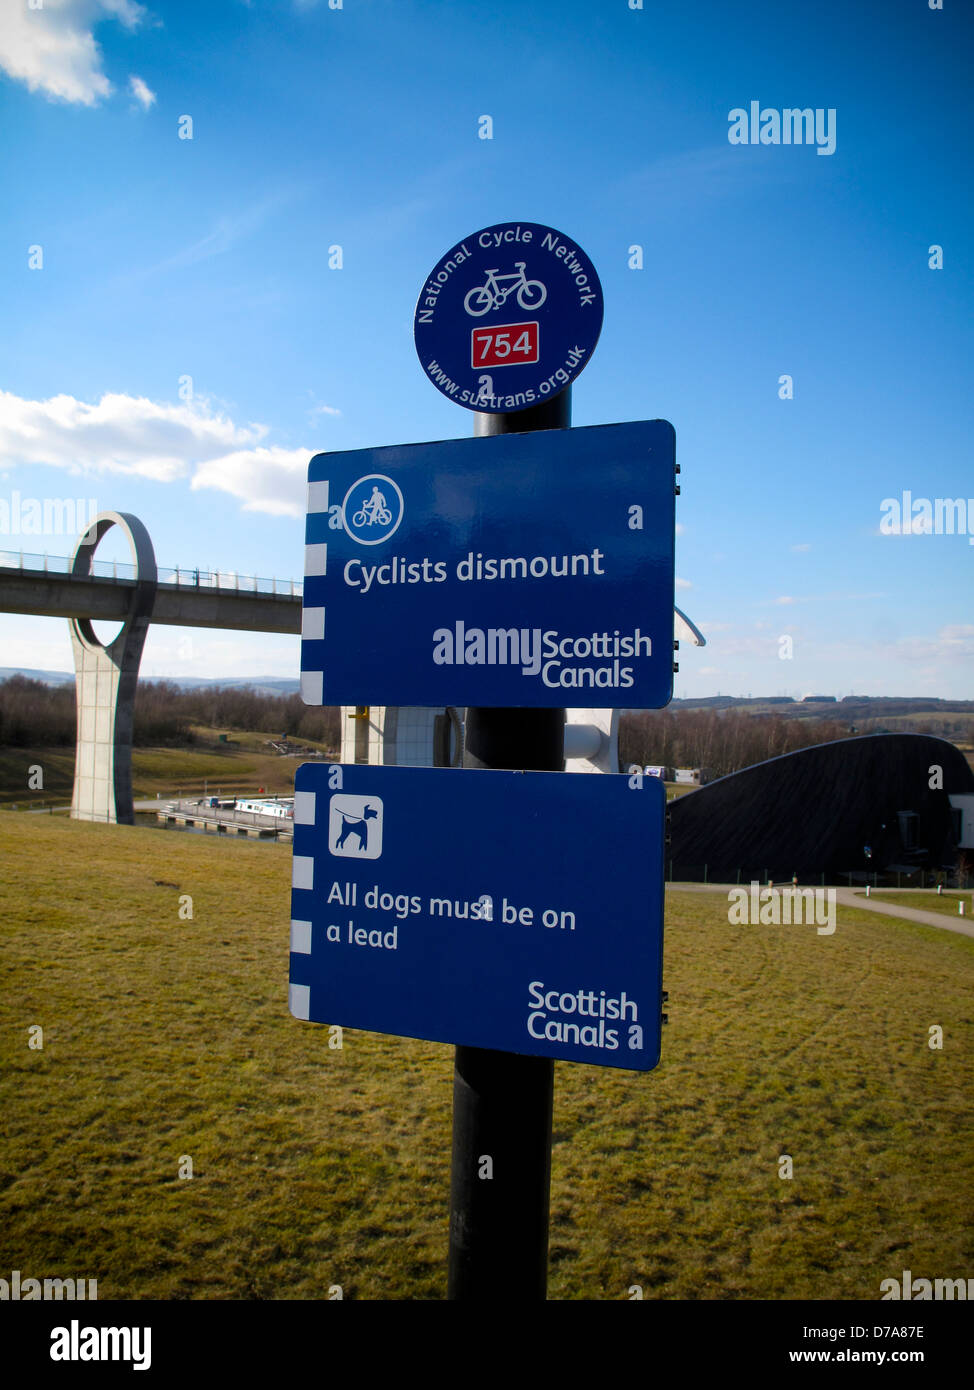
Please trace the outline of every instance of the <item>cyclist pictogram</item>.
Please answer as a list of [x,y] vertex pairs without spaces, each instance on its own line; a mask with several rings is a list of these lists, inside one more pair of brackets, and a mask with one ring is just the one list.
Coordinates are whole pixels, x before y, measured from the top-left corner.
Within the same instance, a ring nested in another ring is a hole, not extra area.
[[517,302],[521,308],[528,311],[538,309],[543,305],[547,296],[546,286],[540,281],[528,279],[525,272],[526,262],[515,262],[515,272],[499,274],[496,268],[487,270],[485,283],[472,288],[464,298],[464,308],[469,315],[479,317],[494,309],[502,307],[511,294],[516,293]]
[[386,475],[370,474],[357,480],[345,495],[342,510],[343,528],[352,539],[364,545],[377,545],[390,538],[398,528],[403,517],[404,503],[401,491],[395,482]]
[[377,485],[374,485],[370,496],[360,509],[353,517],[353,525],[358,528],[376,526],[385,526],[391,521],[392,515],[386,504],[386,498]]

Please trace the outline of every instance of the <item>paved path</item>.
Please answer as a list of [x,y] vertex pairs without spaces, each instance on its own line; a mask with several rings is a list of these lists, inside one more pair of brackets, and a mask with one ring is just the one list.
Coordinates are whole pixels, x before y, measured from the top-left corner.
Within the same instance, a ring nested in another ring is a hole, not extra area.
[[[877,896],[866,899],[863,892],[840,887],[835,889],[837,904],[900,918],[950,931],[974,938],[974,917],[961,917],[951,918],[948,914],[906,907],[890,903],[884,903]],[[732,888],[747,885],[684,883],[686,884],[666,882],[666,888],[681,892],[717,893],[726,896]],[[791,885],[776,885],[785,888]]]
[[951,918],[948,914],[906,907],[891,903],[884,903],[880,897],[871,897],[867,900],[864,893],[840,887],[837,891],[837,903],[848,906],[873,911],[886,915],[905,919],[951,931],[974,938],[974,920],[970,917],[962,917],[958,914],[956,918]]

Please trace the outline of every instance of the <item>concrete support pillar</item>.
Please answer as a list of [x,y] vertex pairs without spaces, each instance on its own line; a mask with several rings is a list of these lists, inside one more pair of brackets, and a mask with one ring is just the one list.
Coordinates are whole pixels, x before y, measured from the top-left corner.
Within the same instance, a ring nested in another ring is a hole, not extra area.
[[134,824],[131,767],[131,755],[135,697],[140,661],[156,594],[157,570],[151,539],[144,525],[133,515],[106,511],[95,518],[78,542],[72,561],[72,575],[90,576],[96,547],[110,527],[117,524],[125,533],[133,553],[136,575],[127,615],[120,632],[108,646],[99,641],[88,618],[68,620],[76,670],[77,735],[75,773],[71,813],[73,818],[125,824]]
[[343,706],[340,710],[342,726],[341,762],[419,767],[440,766],[458,766],[462,755],[462,710],[427,707],[402,707],[380,706],[363,707]]

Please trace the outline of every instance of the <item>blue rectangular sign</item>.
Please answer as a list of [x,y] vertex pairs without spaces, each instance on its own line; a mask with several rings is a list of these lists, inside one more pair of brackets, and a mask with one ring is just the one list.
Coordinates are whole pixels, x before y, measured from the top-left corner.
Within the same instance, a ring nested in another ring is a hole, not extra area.
[[675,432],[666,421],[646,421],[316,455],[310,462],[301,659],[301,694],[308,705],[375,704],[441,706],[661,708],[672,698],[674,604]]
[[656,1067],[660,1051],[665,791],[659,780],[634,776],[304,764],[296,775],[289,1004],[294,1017],[389,1034],[642,1071]]

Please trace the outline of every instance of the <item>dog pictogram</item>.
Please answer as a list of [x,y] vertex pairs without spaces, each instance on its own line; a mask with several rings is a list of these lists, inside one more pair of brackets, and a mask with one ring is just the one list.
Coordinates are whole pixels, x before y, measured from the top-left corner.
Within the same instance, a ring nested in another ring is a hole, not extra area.
[[357,835],[359,839],[359,850],[364,853],[368,846],[368,820],[377,818],[378,813],[375,807],[365,805],[362,816],[353,816],[344,811],[339,811],[343,826],[335,847],[339,850],[343,849],[348,838],[353,835]]
[[384,806],[382,798],[373,794],[354,794],[339,792],[331,797],[328,817],[327,848],[329,854],[351,860],[372,860],[380,858],[383,850],[384,828]]

